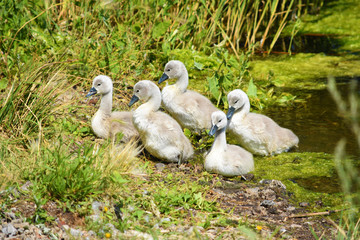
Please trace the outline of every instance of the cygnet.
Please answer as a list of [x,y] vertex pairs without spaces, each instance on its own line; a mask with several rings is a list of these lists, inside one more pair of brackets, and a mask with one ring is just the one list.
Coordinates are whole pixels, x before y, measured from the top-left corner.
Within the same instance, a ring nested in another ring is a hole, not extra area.
[[140,138],[138,132],[134,126],[132,122],[132,112],[122,111],[123,112],[116,111],[112,112],[112,102],[113,84],[111,79],[107,76],[103,75],[98,75],[100,76],[95,77],[93,81],[92,87],[86,97],[89,97],[95,94],[101,95],[101,99],[100,106],[98,110],[93,117],[91,123],[92,129],[96,136],[106,139],[109,138],[115,138],[117,133],[122,133],[123,135],[121,142],[129,142],[132,138],[136,139]]
[[133,113],[133,122],[139,133],[145,148],[150,154],[161,160],[168,162],[176,162],[180,164],[192,157],[194,152],[191,144],[184,134],[179,124],[174,119],[164,112],[158,111],[161,104],[161,95],[160,90],[155,83],[148,80],[142,80],[135,84],[134,89],[134,93],[130,102],[129,107],[139,100],[143,102]]
[[254,154],[264,156],[276,154],[286,151],[293,147],[298,147],[299,139],[291,130],[281,127],[270,118],[264,115],[250,112],[250,104],[249,99],[246,93],[239,89],[237,89],[230,92],[227,97],[229,106],[229,109],[226,117],[231,120],[228,128],[230,137],[234,139],[243,147]]
[[222,175],[228,177],[236,176],[246,174],[254,169],[254,163],[252,154],[239,146],[227,144],[226,139],[226,133],[227,121],[226,114],[220,110],[216,112],[212,113],[212,127],[209,133],[211,135],[215,134],[215,138],[210,151],[206,156],[204,166],[207,171],[217,173]]

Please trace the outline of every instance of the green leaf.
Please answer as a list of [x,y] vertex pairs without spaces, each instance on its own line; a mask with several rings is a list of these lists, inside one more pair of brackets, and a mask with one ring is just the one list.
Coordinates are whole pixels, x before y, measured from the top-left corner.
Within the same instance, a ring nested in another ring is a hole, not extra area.
[[164,21],[166,22],[161,22],[155,25],[152,32],[152,37],[153,39],[157,39],[164,35],[171,24],[169,21]]
[[189,138],[192,134],[190,130],[186,128],[185,127],[184,132],[185,136]]
[[253,83],[253,79],[250,79],[248,87],[247,95],[250,97],[257,97],[257,88],[255,84]]
[[207,77],[207,78],[209,85],[209,89],[211,93],[215,98],[216,99],[218,99],[220,95],[218,81],[216,75],[211,76],[213,77]]
[[129,182],[129,180],[124,179],[118,172],[114,172],[111,177],[112,181],[116,183],[123,184]]
[[199,70],[201,70],[199,71],[203,70],[203,66],[205,66],[199,62],[194,61],[194,67]]
[[5,89],[7,86],[8,82],[6,78],[2,78],[0,81],[0,90]]

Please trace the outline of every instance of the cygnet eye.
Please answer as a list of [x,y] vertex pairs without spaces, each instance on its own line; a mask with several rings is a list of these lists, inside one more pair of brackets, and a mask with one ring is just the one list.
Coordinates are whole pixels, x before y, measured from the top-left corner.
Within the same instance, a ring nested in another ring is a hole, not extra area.
[[239,100],[236,100],[234,103],[236,104]]
[[135,91],[138,93],[141,91],[139,89]]
[[169,72],[170,70],[170,68],[167,68],[169,69],[165,70]]
[[97,86],[101,86],[101,83],[98,83]]
[[223,120],[221,119],[217,122],[221,122]]

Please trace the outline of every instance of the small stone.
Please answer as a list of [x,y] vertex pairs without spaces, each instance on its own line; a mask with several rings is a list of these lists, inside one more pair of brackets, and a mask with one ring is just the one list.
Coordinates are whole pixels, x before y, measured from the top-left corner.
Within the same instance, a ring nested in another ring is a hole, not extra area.
[[260,205],[261,206],[263,206],[267,208],[276,204],[275,203],[273,200],[265,200],[261,202]]
[[213,188],[213,191],[221,195],[227,195],[220,189],[215,188],[214,190]]
[[155,167],[157,170],[157,171],[162,172],[164,169],[166,165],[163,163],[157,163],[156,162]]
[[24,222],[24,220],[19,218],[14,220],[13,219],[12,224],[16,225],[14,224],[23,224]]
[[5,212],[5,216],[9,219],[14,220],[16,219],[16,217],[15,213],[11,212],[7,212],[6,214]]
[[62,225],[63,230],[68,231],[69,231],[70,227],[67,225]]
[[263,197],[268,200],[275,200],[276,198],[276,194],[273,190],[269,189],[264,189],[266,190],[262,191]]
[[256,188],[250,188],[245,191],[251,196],[253,196],[258,197],[259,195],[259,187],[254,187]]
[[18,232],[16,228],[10,223],[9,224],[5,224],[5,227],[3,224],[2,232],[7,236],[12,237],[10,236],[15,236],[17,233]]
[[296,210],[296,208],[292,206],[288,206],[290,207],[286,208],[287,211],[292,212]]
[[30,181],[28,181],[19,188],[23,191],[29,191],[29,189],[28,188],[33,185]]
[[299,205],[301,207],[307,207],[311,205],[307,202],[300,202]]
[[167,218],[162,218],[160,222],[162,223],[163,222],[171,222],[170,218],[166,217]]
[[272,206],[267,209],[269,213],[273,214],[277,214],[278,212],[276,208]]
[[291,224],[290,227],[293,228],[302,228],[302,226],[297,224]]
[[100,214],[101,212],[101,208],[103,207],[103,203],[96,201],[95,200],[92,204],[92,210],[93,210],[95,214]]
[[277,180],[271,180],[270,185],[271,188],[280,188],[286,190],[286,187],[281,181]]
[[90,230],[89,232],[88,230],[88,235],[91,237],[95,237],[96,235],[96,233],[94,231]]
[[76,229],[71,228],[70,231],[70,235],[77,238],[81,236],[81,231]]
[[129,230],[127,231],[122,235],[126,238],[135,239],[152,240],[153,240],[153,238],[150,234],[146,233],[143,233],[139,231],[133,230]]
[[194,226],[196,227],[191,226],[186,232],[186,235],[189,236],[193,234],[194,233],[194,228],[196,229],[195,231],[198,232],[200,232],[204,230],[204,228],[200,226]]
[[270,184],[272,180],[264,179],[263,179],[258,182],[261,184]]

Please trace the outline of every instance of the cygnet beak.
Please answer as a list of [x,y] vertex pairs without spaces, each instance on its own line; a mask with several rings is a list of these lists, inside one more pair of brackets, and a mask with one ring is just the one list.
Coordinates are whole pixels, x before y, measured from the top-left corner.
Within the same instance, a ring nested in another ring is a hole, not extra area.
[[212,125],[211,129],[210,130],[209,135],[212,136],[215,134],[218,129],[218,126],[216,125]]
[[127,105],[130,107],[136,102],[140,99],[135,95],[133,95],[131,99],[129,104]]
[[86,96],[87,97],[89,97],[97,93],[97,90],[93,87],[92,87]]
[[158,84],[159,84],[168,79],[169,79],[169,76],[167,74],[163,73],[163,74],[158,82]]
[[230,120],[232,117],[235,111],[235,108],[234,107],[230,107],[228,110],[227,115],[226,115],[228,120]]

